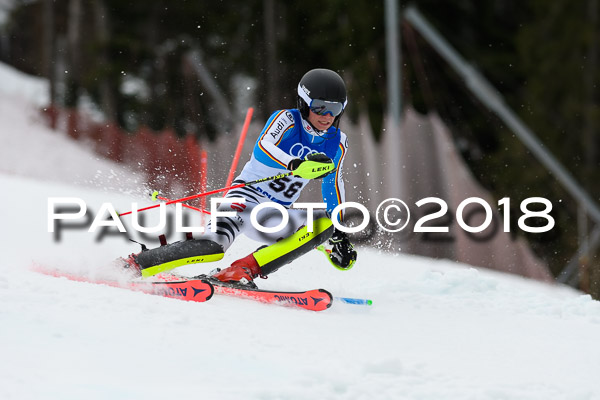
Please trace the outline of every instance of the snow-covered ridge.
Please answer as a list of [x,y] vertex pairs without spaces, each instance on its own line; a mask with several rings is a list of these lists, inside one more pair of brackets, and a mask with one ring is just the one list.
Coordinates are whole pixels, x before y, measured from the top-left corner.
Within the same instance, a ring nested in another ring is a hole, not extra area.
[[48,90],[48,83],[46,79],[28,75],[14,68],[3,63],[0,63],[0,92],[4,98],[23,100],[32,105],[38,107],[42,107],[48,105],[49,101]]
[[47,81],[26,75],[0,62],[0,121],[2,125],[0,131],[0,173],[36,179],[43,181],[51,181],[98,188],[115,193],[142,193],[144,189],[143,184],[145,177],[139,172],[131,170],[122,165],[98,157],[89,146],[75,142],[62,133],[48,128],[44,122],[41,113],[41,107],[47,106]]

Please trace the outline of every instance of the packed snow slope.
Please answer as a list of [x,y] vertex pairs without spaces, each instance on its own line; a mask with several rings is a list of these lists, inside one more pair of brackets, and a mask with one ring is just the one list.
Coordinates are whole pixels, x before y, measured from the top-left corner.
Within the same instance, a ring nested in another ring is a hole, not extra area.
[[[69,281],[32,272],[33,263],[92,276],[102,270],[115,258],[137,250],[137,246],[115,235],[101,237],[82,228],[61,231],[60,237],[48,232],[48,198],[53,197],[76,197],[84,200],[93,215],[105,201],[121,210],[130,208],[133,200],[144,206],[148,201],[141,196],[145,188],[118,166],[99,160],[91,153],[41,125],[30,108],[24,108],[32,99],[0,93],[0,183],[3,193],[0,211],[2,254],[0,268],[0,399],[157,399],[187,397],[217,399],[478,399],[587,400],[600,399],[600,303],[571,290],[449,262],[403,255],[390,255],[373,249],[359,248],[359,260],[353,269],[343,273],[332,268],[320,253],[312,252],[258,283],[267,288],[290,289],[328,288],[336,296],[371,298],[374,304],[370,307],[335,304],[329,310],[318,313],[218,296],[205,303],[190,303],[99,285]],[[223,260],[226,264],[256,248],[257,243],[241,238]],[[186,274],[203,273],[215,266],[199,265],[184,268]],[[0,87],[6,71],[0,70]]]

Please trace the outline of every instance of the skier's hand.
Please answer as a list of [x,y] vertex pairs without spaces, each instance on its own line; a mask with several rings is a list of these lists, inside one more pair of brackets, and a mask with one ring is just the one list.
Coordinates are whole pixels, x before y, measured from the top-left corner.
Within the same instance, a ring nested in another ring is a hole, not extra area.
[[335,229],[333,234],[328,243],[333,246],[329,255],[331,261],[338,267],[346,270],[351,268],[357,259],[357,252],[355,251],[353,246],[350,242],[346,233]]
[[291,161],[288,165],[288,170],[293,171],[293,175],[296,176],[307,179],[320,179],[328,175],[335,170],[335,165],[331,159],[323,153],[308,154],[304,160],[298,158]]

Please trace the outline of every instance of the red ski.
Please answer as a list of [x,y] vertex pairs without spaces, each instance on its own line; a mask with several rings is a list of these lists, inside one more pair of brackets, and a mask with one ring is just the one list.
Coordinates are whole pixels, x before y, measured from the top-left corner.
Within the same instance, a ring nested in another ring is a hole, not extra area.
[[265,290],[237,284],[221,282],[205,275],[200,275],[192,278],[166,273],[162,273],[155,276],[156,281],[127,281],[123,282],[105,279],[95,279],[58,270],[50,269],[34,264],[33,269],[38,272],[47,275],[66,278],[75,281],[106,285],[165,297],[188,301],[203,302],[209,300],[215,293],[258,301],[264,303],[273,304],[315,311],[322,311],[331,307],[333,301],[358,305],[372,305],[372,300],[340,297],[332,297],[331,293],[323,289],[317,289],[302,291],[279,291]]
[[249,299],[260,302],[304,309],[314,311],[322,311],[327,309],[332,306],[333,299],[332,295],[327,291],[323,289],[317,289],[302,291],[279,291],[265,290],[255,287],[233,283],[225,283],[205,275],[198,275],[192,279],[205,279],[213,285],[216,294],[220,294]]
[[[266,290],[241,284],[221,282],[207,275],[199,275],[188,279],[200,279],[208,281],[214,288],[215,294],[221,294],[235,297],[248,299],[264,303],[273,304],[315,311],[322,311],[327,309],[332,306],[333,299],[332,295],[326,290],[322,289],[316,289],[304,291],[278,291]],[[183,277],[175,274],[167,273],[163,273],[155,276],[158,279],[168,281],[186,279]]]
[[38,272],[51,276],[58,277],[63,277],[74,281],[98,284],[121,288],[145,293],[165,297],[188,301],[200,302],[204,302],[210,299],[214,293],[214,289],[209,281],[202,279],[181,279],[165,281],[146,282],[142,281],[134,281],[122,282],[110,280],[96,279],[90,278],[69,273],[58,270],[51,270],[37,265],[32,268]]
[[234,287],[216,284],[211,281],[217,294],[221,294],[250,299],[261,302],[301,308],[313,311],[322,311],[327,309],[331,306],[333,298],[329,292],[323,289],[319,289],[297,292],[291,292],[271,291],[259,289]]

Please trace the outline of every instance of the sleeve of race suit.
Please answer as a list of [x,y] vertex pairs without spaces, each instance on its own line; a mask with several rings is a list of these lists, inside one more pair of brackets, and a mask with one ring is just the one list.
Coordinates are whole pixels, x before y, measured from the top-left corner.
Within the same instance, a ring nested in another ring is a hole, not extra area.
[[[343,133],[341,133],[340,142],[335,156],[333,160],[336,166],[335,172],[323,178],[322,185],[322,193],[324,202],[327,204],[327,210],[330,214],[336,206],[345,202],[345,191],[342,173],[344,159],[347,153],[348,145],[347,136]],[[343,212],[338,213],[338,221],[343,221]]]
[[268,166],[276,168],[286,169],[293,157],[277,147],[286,134],[292,130],[295,125],[293,115],[287,110],[280,110],[273,113],[265,125],[258,139],[253,153],[256,159]]

